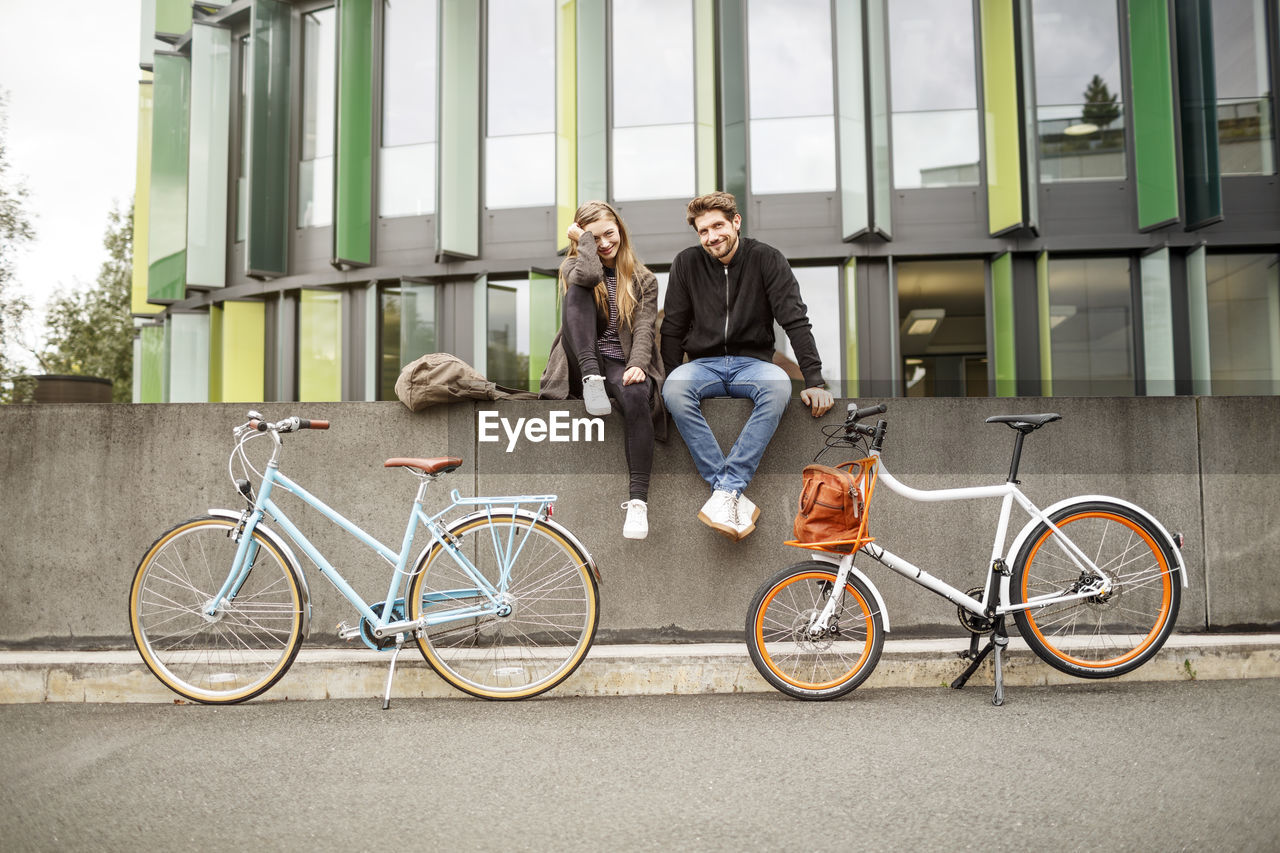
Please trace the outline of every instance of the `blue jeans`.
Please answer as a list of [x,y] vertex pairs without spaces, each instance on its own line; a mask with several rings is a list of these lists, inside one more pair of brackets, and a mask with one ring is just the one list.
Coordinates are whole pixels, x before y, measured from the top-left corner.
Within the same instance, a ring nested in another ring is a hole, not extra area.
[[[700,475],[716,490],[742,492],[750,482],[791,396],[791,382],[784,370],[770,362],[743,356],[705,357],[682,364],[667,376],[662,389],[663,399],[694,461]],[[701,401],[709,397],[750,398],[754,404],[752,412],[727,457],[722,451],[701,410]]]

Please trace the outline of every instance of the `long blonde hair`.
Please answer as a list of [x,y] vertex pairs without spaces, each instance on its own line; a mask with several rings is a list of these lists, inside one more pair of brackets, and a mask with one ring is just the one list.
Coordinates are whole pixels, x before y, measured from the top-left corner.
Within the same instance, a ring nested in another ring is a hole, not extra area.
[[[617,306],[620,322],[631,326],[639,299],[638,286],[636,278],[648,272],[647,268],[635,257],[625,223],[612,206],[602,201],[590,201],[578,208],[574,216],[574,222],[585,229],[587,225],[602,219],[612,220],[617,225],[619,236],[618,248],[614,258],[617,281]],[[594,298],[597,306],[606,317],[609,313],[607,287],[602,279],[594,288]],[[561,268],[559,279],[562,295],[568,286],[565,270],[568,261],[578,255],[578,246],[571,241],[565,263]]]

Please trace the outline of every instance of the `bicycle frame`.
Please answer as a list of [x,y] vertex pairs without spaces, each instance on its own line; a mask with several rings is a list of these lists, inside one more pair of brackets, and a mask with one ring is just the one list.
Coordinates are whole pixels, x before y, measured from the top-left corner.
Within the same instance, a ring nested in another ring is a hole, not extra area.
[[[423,507],[426,491],[434,475],[419,475],[421,479],[398,554],[279,471],[280,438],[272,433],[277,445],[264,473],[252,509],[242,513],[237,552],[227,578],[217,595],[205,606],[206,619],[216,620],[220,602],[235,596],[251,570],[257,547],[251,534],[267,514],[371,625],[375,639],[465,618],[498,613],[504,605],[501,600],[509,579],[510,570],[525,543],[514,544],[515,528],[510,529],[505,543],[498,541],[498,534],[490,528],[496,556],[500,559],[500,574],[496,586],[483,576],[442,527],[439,519],[460,506],[480,506],[491,517],[496,503],[511,504],[512,512],[539,518],[556,499],[556,495],[533,495],[463,498],[456,488],[451,491],[451,503],[438,513],[428,516]],[[381,614],[374,610],[289,518],[271,497],[276,485],[294,495],[386,560],[394,568]],[[432,613],[417,620],[392,621],[394,605],[412,572],[408,569],[418,524],[426,528],[434,543],[442,547],[476,585],[472,588],[433,593],[428,599],[437,604],[456,600],[482,598],[482,603]],[[521,504],[536,505],[536,509],[521,509]]]
[[[880,598],[875,586],[852,566],[854,554],[864,553],[895,572],[979,616],[1007,616],[1015,612],[1102,595],[1110,591],[1114,580],[1073,542],[1049,517],[1060,503],[1042,512],[1011,480],[999,485],[927,490],[913,488],[896,479],[885,467],[879,450],[872,449],[869,455],[875,459],[878,483],[883,483],[899,495],[916,502],[944,502],[1000,497],[1001,506],[981,601],[974,598],[874,542],[868,542],[857,551],[840,558],[823,554],[814,555],[840,566],[840,581],[850,572],[858,574]],[[1037,596],[1021,604],[1010,604],[1010,571],[1004,556],[1012,556],[1036,524],[1045,524],[1052,532],[1051,539],[1081,571],[1097,576],[1101,580],[1074,593]],[[1030,520],[1006,552],[1005,545],[1012,508],[1015,502],[1030,516]],[[838,596],[832,596],[822,614],[813,620],[814,625],[825,625],[834,612]],[[1127,505],[1148,517],[1171,543],[1172,539],[1163,527],[1140,508],[1114,498],[1099,496],[1106,500]],[[1173,548],[1183,587],[1187,586],[1186,569],[1178,550]],[[883,601],[878,599],[879,606],[889,629]],[[999,576],[998,592],[992,578],[997,572]]]

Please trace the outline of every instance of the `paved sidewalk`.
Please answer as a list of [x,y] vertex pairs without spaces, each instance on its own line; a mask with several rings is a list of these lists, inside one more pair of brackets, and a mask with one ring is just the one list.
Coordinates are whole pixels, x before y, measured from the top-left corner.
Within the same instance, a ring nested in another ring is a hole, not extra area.
[[[672,645],[596,645],[574,676],[549,695],[593,696],[755,692],[772,690],[755,671],[742,643]],[[0,651],[0,704],[52,702],[171,702],[178,699],[148,671],[135,651],[82,652]],[[1120,680],[1141,681],[1205,680],[1280,677],[1280,634],[1176,634],[1154,659]],[[382,697],[390,655],[365,649],[303,648],[287,676],[258,701]],[[965,666],[957,656],[969,643],[961,638],[942,640],[888,640],[875,672],[862,689],[881,687],[943,687],[956,677]],[[415,649],[406,648],[398,660],[392,696],[402,698],[455,698],[464,696],[436,677]],[[1005,680],[1008,687],[1079,682],[1039,661],[1016,636],[1006,657]],[[990,658],[969,682],[969,689],[986,689],[994,683]]]

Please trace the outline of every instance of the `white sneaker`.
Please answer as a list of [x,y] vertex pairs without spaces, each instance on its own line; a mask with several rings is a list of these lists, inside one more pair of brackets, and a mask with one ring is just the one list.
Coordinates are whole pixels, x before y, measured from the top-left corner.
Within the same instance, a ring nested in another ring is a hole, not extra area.
[[583,377],[583,398],[587,413],[593,416],[604,416],[611,413],[611,405],[604,384],[604,377],[600,375],[591,375]]
[[754,531],[760,512],[759,507],[743,494],[737,493],[735,497],[737,502],[739,525],[737,537],[740,540]]
[[641,540],[646,538],[648,533],[647,512],[647,502],[637,499],[633,499],[621,504],[621,508],[625,509],[627,513],[623,528],[623,535],[625,539]]
[[741,527],[739,519],[737,496],[731,492],[720,490],[714,490],[710,499],[704,505],[698,514],[698,519],[731,540],[737,541],[740,537],[739,531]]

